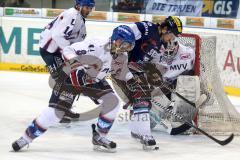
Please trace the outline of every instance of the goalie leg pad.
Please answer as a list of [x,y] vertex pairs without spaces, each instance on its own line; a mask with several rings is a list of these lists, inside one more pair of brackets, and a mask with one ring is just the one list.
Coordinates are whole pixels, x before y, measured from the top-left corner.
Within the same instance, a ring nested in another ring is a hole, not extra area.
[[158,124],[160,124],[160,130],[167,132],[171,135],[175,135],[180,134],[190,128],[188,125],[180,123],[177,124],[171,121],[172,117],[168,114],[166,114],[166,111],[160,108],[159,104],[165,108],[171,109],[173,104],[165,95],[161,90],[157,88],[152,93],[152,97],[153,101],[158,102],[159,105],[156,104],[157,103],[152,103],[152,107],[153,106],[150,112],[150,116],[151,128],[153,128]]
[[[177,82],[176,91],[177,92],[189,100],[189,101],[196,102],[200,96],[200,81],[198,76],[189,76],[183,75],[185,76],[180,76],[177,78]],[[176,97],[171,97],[173,98],[177,97],[175,96]]]
[[[178,93],[190,101],[195,103],[200,97],[200,81],[198,76],[179,76],[177,80],[176,92]],[[190,122],[194,119],[198,111],[198,109],[193,107],[184,100],[175,94],[173,92],[172,97],[172,101],[174,101],[175,102],[174,107],[174,112],[183,116],[185,119],[186,120]],[[175,118],[173,118],[173,121],[179,121]]]
[[[151,94],[152,100],[160,103],[162,107],[163,105],[165,109],[166,108],[171,104],[171,102],[165,95],[161,90],[162,89],[157,88],[153,90]],[[154,103],[152,103],[152,112],[158,113],[158,115],[159,115],[161,119],[168,119],[169,117],[165,112],[164,110]]]
[[[152,107],[150,111],[150,126],[152,130],[157,124],[161,124],[161,121],[164,119],[166,119],[170,117],[165,113],[166,112],[154,103],[152,103]],[[151,95],[152,99],[153,100],[159,102],[166,107],[170,105],[171,101],[165,96],[161,90],[162,89],[156,88],[152,91]],[[166,128],[164,125],[163,128]]]

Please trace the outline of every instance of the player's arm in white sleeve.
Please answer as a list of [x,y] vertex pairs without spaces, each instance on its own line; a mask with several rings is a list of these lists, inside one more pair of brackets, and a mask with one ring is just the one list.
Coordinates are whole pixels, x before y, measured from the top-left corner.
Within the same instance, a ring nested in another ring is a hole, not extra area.
[[109,74],[111,70],[110,65],[111,67],[111,61],[104,61],[104,63],[100,71],[97,75],[95,79],[96,83],[97,82],[103,79]]
[[71,45],[67,46],[63,49],[62,57],[63,55],[64,60],[69,60],[78,56],[76,52],[77,52],[77,48],[76,47],[81,45],[82,42],[78,42]]
[[76,15],[70,12],[65,12],[57,18],[59,18],[59,23],[53,31],[52,34],[52,38],[57,44],[60,48],[61,49],[63,50],[65,47],[70,45],[70,43],[69,39],[71,38],[71,34],[75,23],[76,17]]
[[106,77],[106,75],[110,72],[111,68],[111,55],[106,54],[105,55],[103,51],[98,49],[98,47],[95,48],[90,51],[88,49],[89,43],[86,41],[81,41],[83,42],[78,42],[64,48],[63,52],[63,56],[65,60],[70,60],[77,57],[77,63],[74,64],[82,69],[82,67],[85,68],[86,73],[91,77],[94,82],[98,82]]
[[123,81],[127,82],[129,80],[133,78],[133,74],[130,71],[128,67],[128,60],[127,53],[121,55],[120,56],[119,54],[117,58],[113,60],[112,67],[112,76],[117,79]]

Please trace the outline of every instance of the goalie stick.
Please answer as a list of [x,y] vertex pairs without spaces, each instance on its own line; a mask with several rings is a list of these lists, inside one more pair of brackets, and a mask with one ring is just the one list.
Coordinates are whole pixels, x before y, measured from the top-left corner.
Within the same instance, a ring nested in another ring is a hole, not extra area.
[[196,108],[198,107],[195,103],[182,96],[181,94],[175,91],[175,89],[172,89],[168,87],[168,86],[164,84],[164,81],[161,87],[158,88],[164,87],[167,88],[170,92],[176,94],[176,95],[187,103]]
[[163,109],[168,113],[174,116],[180,120],[184,123],[192,127],[204,135],[211,139],[215,142],[223,146],[228,144],[233,140],[234,136],[233,132],[229,137],[224,140],[221,140],[217,139],[209,134],[203,130],[199,128],[193,124],[189,122],[184,120],[184,118],[180,115],[176,113],[175,113],[171,110],[166,107],[162,106],[159,102],[152,100],[150,101],[154,103],[158,106]]
[[150,110],[151,119],[156,123],[158,123],[164,127],[170,135],[177,135],[182,133],[191,128],[191,126],[190,126],[185,123],[184,123],[181,125],[177,127],[174,127],[174,129],[171,125],[170,123],[169,125],[170,122],[162,120],[157,114],[151,111]]
[[200,97],[197,101],[198,102],[193,102],[189,100],[183,96],[174,89],[170,88],[165,82],[161,81],[159,86],[156,87],[160,89],[164,88],[166,89],[172,93],[173,93],[177,96],[183,100],[187,103],[191,105],[192,107],[197,108],[198,108],[200,104],[201,104],[205,101],[207,97],[204,97],[207,95],[202,96],[201,94]]

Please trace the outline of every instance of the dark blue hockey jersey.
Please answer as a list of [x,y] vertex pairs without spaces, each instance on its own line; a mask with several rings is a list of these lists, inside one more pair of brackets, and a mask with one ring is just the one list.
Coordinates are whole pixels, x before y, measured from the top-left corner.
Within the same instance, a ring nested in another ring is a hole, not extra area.
[[133,30],[135,34],[135,36],[137,35],[134,49],[129,53],[129,62],[149,61],[151,60],[151,55],[156,53],[157,50],[158,52],[161,45],[161,42],[162,44],[158,30],[158,25],[151,22],[145,21],[141,21],[143,22],[136,22],[134,27],[130,26]]

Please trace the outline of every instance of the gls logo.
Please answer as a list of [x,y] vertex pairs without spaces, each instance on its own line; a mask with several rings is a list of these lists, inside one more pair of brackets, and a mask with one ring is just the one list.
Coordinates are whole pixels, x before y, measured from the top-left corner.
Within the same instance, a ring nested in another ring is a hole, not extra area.
[[239,0],[204,0],[204,5],[202,11],[202,16],[208,16],[225,17],[236,17],[239,5]]
[[232,11],[232,7],[233,3],[232,1],[227,2],[225,1],[217,1],[214,6],[214,11],[216,14],[229,15],[230,15]]
[[170,70],[182,70],[182,69],[186,70],[187,68],[187,63],[183,64],[173,65],[170,66]]

